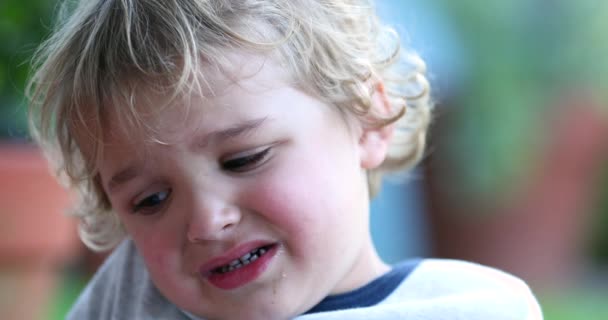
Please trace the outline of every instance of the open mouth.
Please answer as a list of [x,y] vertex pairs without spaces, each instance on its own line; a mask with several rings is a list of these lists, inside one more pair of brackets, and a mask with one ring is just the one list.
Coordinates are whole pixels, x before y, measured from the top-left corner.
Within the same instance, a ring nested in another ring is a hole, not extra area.
[[252,250],[249,252],[225,265],[215,268],[210,272],[213,274],[224,274],[238,269],[251,263],[255,261],[267,253],[271,249],[273,245],[266,245]]

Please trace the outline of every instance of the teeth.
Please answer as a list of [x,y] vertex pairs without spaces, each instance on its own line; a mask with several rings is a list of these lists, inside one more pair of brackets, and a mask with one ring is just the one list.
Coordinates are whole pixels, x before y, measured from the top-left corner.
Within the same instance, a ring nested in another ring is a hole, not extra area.
[[251,257],[251,253],[247,253],[241,257],[240,260],[244,262],[250,258]]
[[226,265],[223,266],[216,269],[216,272],[221,273],[226,273],[240,268],[258,259],[259,257],[267,252],[267,249],[263,248],[255,249],[245,254],[241,257],[232,261]]

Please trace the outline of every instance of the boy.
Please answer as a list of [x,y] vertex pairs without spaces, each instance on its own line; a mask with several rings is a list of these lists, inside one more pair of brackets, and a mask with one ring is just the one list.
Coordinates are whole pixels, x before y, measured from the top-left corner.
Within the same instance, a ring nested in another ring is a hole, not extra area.
[[382,172],[411,167],[422,153],[430,106],[423,62],[411,53],[399,54],[399,41],[376,21],[370,3],[351,0],[321,1],[100,0],[80,2],[40,51],[38,71],[32,80],[33,104],[31,116],[34,135],[69,186],[80,194],[81,237],[90,248],[104,250],[119,244],[73,307],[68,319],[396,319],[540,319],[538,306],[526,285],[511,276],[483,267],[456,261],[408,261],[390,268],[378,257],[368,231],[369,197],[376,192]]

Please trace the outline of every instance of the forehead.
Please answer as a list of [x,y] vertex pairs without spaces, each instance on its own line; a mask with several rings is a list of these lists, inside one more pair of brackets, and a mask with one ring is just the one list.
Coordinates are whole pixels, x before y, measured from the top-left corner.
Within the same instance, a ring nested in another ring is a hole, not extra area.
[[[174,96],[156,88],[140,85],[128,103],[108,104],[103,120],[102,133],[102,143],[99,147],[102,156],[97,158],[97,167],[107,160],[102,154],[109,152],[124,159],[133,158],[146,159],[148,146],[168,145],[180,142],[189,136],[211,130],[229,127],[238,122],[248,121],[254,118],[264,117],[261,110],[257,115],[258,106],[262,104],[280,104],[283,109],[292,107],[294,95],[287,97],[268,94],[274,90],[289,87],[310,98],[314,97],[300,89],[287,71],[273,57],[235,53],[228,56],[230,65],[204,65],[197,73],[198,77],[192,86],[184,87],[179,94]],[[230,108],[237,105],[244,111],[229,112]],[[212,110],[206,106],[213,106]]]
[[128,137],[135,141],[158,141],[155,132],[168,123],[181,123],[186,122],[190,119],[189,114],[196,111],[197,107],[206,105],[213,101],[229,101],[231,96],[237,92],[254,94],[258,94],[284,86],[293,86],[294,82],[285,69],[270,56],[241,53],[226,54],[226,63],[220,64],[208,64],[201,66],[195,73],[196,77],[183,86],[170,88],[145,85],[143,81],[137,85],[137,89],[129,95],[128,102],[124,99],[116,103],[109,101],[103,123],[103,137],[105,141],[112,141],[119,137]]

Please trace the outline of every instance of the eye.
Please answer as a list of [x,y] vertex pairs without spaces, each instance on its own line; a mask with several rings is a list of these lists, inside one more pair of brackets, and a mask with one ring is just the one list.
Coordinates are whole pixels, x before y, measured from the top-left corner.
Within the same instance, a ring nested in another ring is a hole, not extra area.
[[269,158],[272,147],[265,147],[262,149],[258,148],[246,153],[241,154],[229,159],[222,161],[221,164],[222,169],[229,171],[238,172],[245,172],[253,170],[257,168],[266,162]]
[[140,200],[136,201],[132,209],[132,213],[135,213],[145,215],[150,215],[154,214],[160,210],[164,204],[171,194],[171,189],[167,189],[162,191],[147,195],[147,196]]

